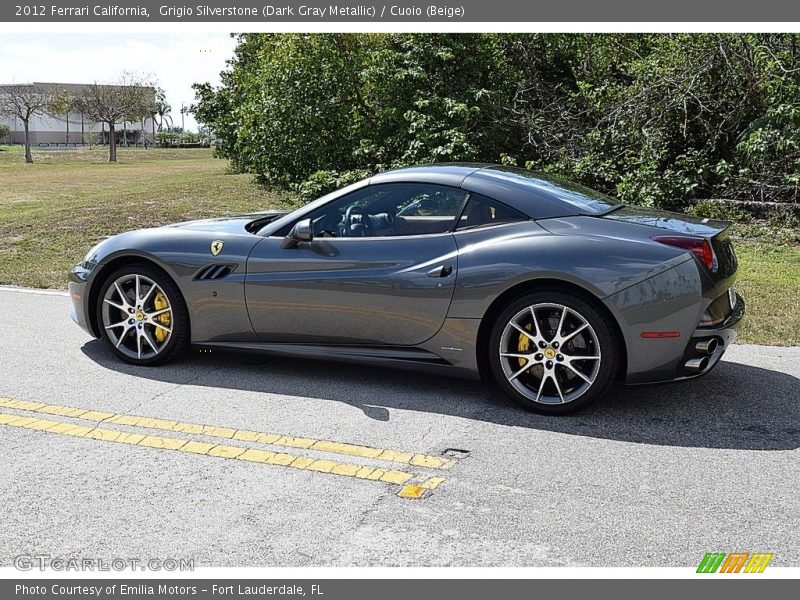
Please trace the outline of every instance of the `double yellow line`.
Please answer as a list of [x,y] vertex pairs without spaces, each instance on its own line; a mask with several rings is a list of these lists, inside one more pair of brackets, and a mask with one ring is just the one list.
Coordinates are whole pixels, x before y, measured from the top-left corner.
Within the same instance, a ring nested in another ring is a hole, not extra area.
[[[267,464],[386,483],[402,486],[397,494],[404,498],[421,498],[445,481],[444,476],[417,474],[405,470],[411,466],[440,471],[450,470],[458,463],[457,459],[304,437],[296,437],[279,434],[115,413],[0,397],[0,407],[33,413],[37,416],[0,412],[0,425],[97,440]],[[54,415],[100,424],[109,424],[195,435],[313,451],[337,455],[405,465],[402,470],[391,465],[377,467],[245,446],[222,443],[212,443],[188,438],[145,434],[41,417],[37,415]]]

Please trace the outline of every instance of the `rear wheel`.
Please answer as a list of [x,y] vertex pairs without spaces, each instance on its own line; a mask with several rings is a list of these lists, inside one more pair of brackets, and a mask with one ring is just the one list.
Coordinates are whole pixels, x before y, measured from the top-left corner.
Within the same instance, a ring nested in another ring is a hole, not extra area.
[[569,414],[584,408],[604,395],[614,380],[620,361],[621,353],[620,342],[597,309],[580,297],[564,292],[543,290],[522,296],[509,304],[498,317],[493,327],[490,339],[490,361],[493,374],[498,384],[516,401],[527,409],[546,414]]
[[102,285],[98,298],[97,315],[101,328],[102,338],[119,358],[132,364],[147,365],[162,364],[174,358],[186,348],[189,342],[189,321],[187,308],[179,290],[173,281],[159,270],[144,264],[133,264],[122,268],[111,274]]

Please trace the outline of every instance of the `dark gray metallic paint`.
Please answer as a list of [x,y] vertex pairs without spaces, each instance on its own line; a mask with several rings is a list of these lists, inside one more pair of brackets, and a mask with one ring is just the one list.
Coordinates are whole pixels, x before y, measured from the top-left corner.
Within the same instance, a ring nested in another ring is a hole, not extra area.
[[[196,344],[363,361],[477,378],[480,322],[498,299],[524,286],[557,282],[572,286],[602,303],[624,338],[627,356],[626,382],[635,383],[676,379],[688,375],[679,369],[692,335],[717,335],[726,342],[712,359],[714,364],[735,335],[736,315],[715,329],[694,330],[708,305],[734,283],[736,259],[712,276],[687,251],[649,241],[655,230],[719,231],[725,224],[626,208],[601,216],[560,200],[551,180],[543,177],[532,195],[514,174],[477,165],[422,166],[385,173],[338,191],[289,214],[278,213],[199,221],[125,233],[102,242],[72,273],[70,285],[76,322],[97,337],[93,305],[100,286],[120,260],[145,259],[161,267],[180,286],[189,309],[192,341]],[[322,238],[290,248],[281,248],[282,231],[318,207],[366,185],[399,181],[425,182],[456,186],[497,199],[532,217],[527,221],[442,234],[404,237]],[[222,280],[195,281],[198,271],[214,264],[228,264],[234,271]],[[642,331],[680,331],[679,338],[642,339]],[[267,222],[256,234],[246,230],[246,226],[261,216]],[[428,272],[443,265],[450,267],[447,277],[430,277]],[[216,257],[208,251],[213,240],[224,241],[223,251]]]
[[[267,238],[256,245],[250,256],[245,290],[250,317],[259,340],[265,342],[389,345],[411,346],[425,342],[439,331],[448,313],[457,273],[457,253],[452,234],[400,237],[325,238],[290,249],[282,248],[280,238]],[[430,277],[428,272],[441,264],[450,267],[450,276]]]

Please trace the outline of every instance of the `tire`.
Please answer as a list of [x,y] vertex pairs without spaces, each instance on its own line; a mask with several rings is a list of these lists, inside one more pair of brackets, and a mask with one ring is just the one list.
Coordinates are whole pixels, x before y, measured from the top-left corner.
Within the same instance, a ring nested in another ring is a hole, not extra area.
[[[134,263],[123,267],[110,274],[102,284],[95,309],[102,339],[117,357],[128,363],[144,366],[160,365],[173,360],[185,351],[190,341],[189,315],[183,296],[174,281],[160,270],[144,263]],[[137,286],[141,295],[139,302],[134,302]]]
[[[498,385],[514,400],[526,409],[543,414],[562,415],[574,413],[585,408],[602,397],[613,383],[620,368],[623,353],[621,341],[595,306],[578,296],[564,291],[544,289],[515,298],[498,314],[490,333],[489,360],[493,376]],[[532,314],[536,315],[535,329]]]

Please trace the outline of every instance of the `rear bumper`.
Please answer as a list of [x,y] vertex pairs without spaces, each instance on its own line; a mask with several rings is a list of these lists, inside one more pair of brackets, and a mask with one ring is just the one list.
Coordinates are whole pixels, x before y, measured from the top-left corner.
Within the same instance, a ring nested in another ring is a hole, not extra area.
[[[729,314],[722,323],[714,327],[705,327],[696,329],[686,347],[681,365],[674,380],[692,379],[707,374],[715,367],[729,346],[735,341],[739,324],[744,316],[745,312],[745,303],[741,295],[735,294],[735,304]],[[693,358],[702,358],[702,354],[695,349],[698,342],[714,339],[718,342],[717,350],[708,356],[708,363],[706,367],[697,371],[691,371],[685,367],[686,363]]]
[[[626,346],[626,363],[625,384],[647,384],[701,375],[720,359],[722,353],[735,338],[736,328],[744,313],[744,301],[736,294],[736,300],[726,313],[712,324],[701,326],[708,308],[720,294],[726,294],[733,281],[726,281],[728,287],[722,289],[703,280],[703,275],[696,260],[689,260],[603,300],[619,325]],[[685,362],[692,357],[691,352],[698,341],[707,338],[715,338],[719,346],[700,369],[688,370]]]
[[[639,384],[662,383],[698,378],[708,373],[717,365],[727,349],[736,339],[738,327],[745,313],[745,303],[742,297],[736,293],[736,302],[732,310],[722,323],[714,327],[704,327],[695,329],[685,347],[683,355],[676,368],[674,376],[651,381],[627,382],[634,385]],[[698,343],[714,339],[717,343],[717,348],[712,353],[708,354],[698,351],[696,347]],[[707,359],[703,368],[691,369],[686,364],[693,359],[703,359]]]

